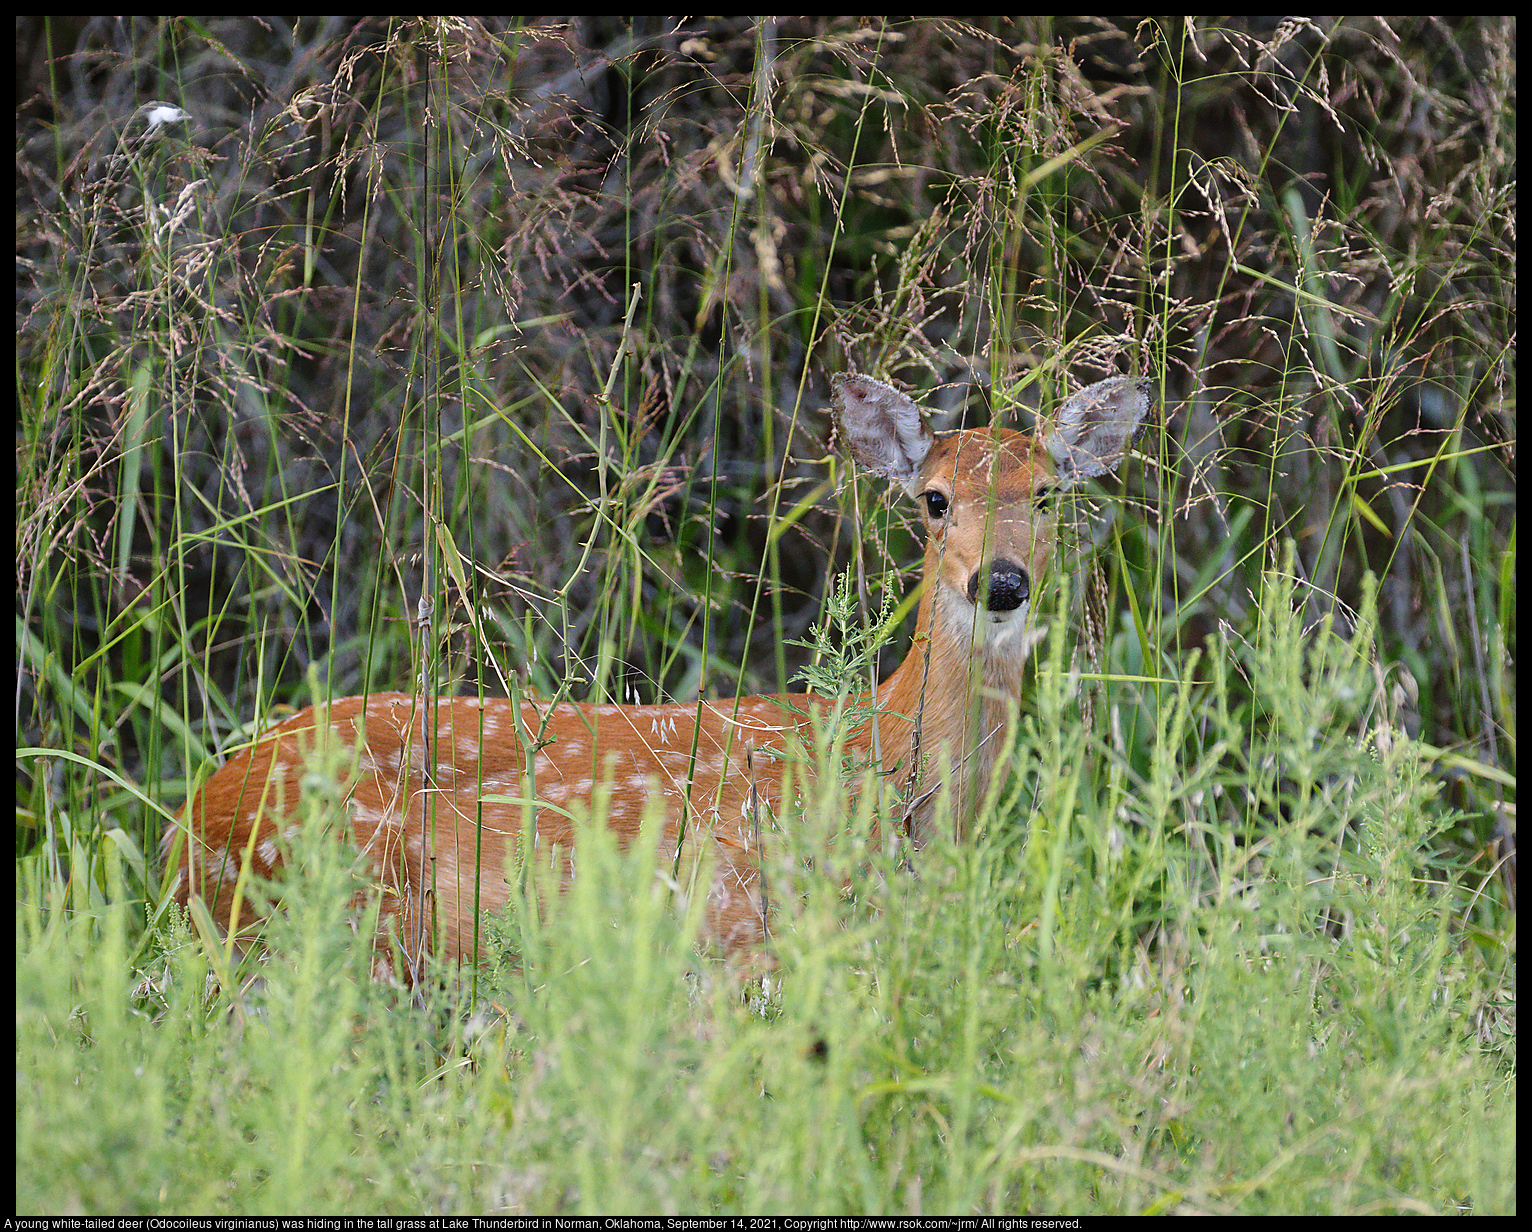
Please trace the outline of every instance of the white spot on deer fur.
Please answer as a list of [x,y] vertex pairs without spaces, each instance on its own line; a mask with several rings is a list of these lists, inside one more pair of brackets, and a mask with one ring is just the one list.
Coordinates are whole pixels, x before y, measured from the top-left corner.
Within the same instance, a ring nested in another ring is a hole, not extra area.
[[358,832],[374,832],[380,829],[397,827],[397,822],[393,815],[370,806],[360,800],[353,798],[350,811],[353,824]]
[[258,844],[254,854],[262,867],[270,868],[275,866],[278,854],[277,846],[274,840],[266,839]]

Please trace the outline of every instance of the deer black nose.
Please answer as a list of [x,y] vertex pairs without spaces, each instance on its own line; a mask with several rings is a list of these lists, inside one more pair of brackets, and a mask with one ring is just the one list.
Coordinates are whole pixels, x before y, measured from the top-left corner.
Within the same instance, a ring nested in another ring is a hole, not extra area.
[[[1030,597],[1030,584],[1028,572],[1016,563],[1003,559],[997,559],[991,563],[987,589],[984,599],[986,609],[991,612],[1008,612],[1019,608]],[[981,572],[977,570],[970,578],[967,589],[970,602],[978,604]]]

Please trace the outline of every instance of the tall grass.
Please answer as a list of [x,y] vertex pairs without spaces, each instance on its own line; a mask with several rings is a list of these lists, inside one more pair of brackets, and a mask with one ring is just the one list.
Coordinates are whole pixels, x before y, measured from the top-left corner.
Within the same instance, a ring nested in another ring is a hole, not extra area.
[[[1514,1207],[1515,427],[1514,21],[1362,18],[1212,23],[782,19],[669,27],[647,17],[536,23],[53,18],[32,23],[18,118],[18,1203],[33,1211],[1499,1211]],[[907,381],[943,421],[1028,422],[1073,387],[1113,372],[1155,374],[1166,414],[1141,466],[1081,519],[1046,599],[1034,697],[1014,730],[1016,770],[971,847],[927,851],[912,872],[857,839],[856,808],[825,805],[845,833],[811,832],[818,876],[793,865],[764,1015],[694,942],[697,912],[646,850],[608,851],[594,823],[572,893],[530,897],[495,926],[503,959],[415,1008],[365,978],[370,956],[346,925],[350,863],[328,845],[305,852],[261,961],[244,964],[166,908],[158,836],[200,773],[293,705],[384,687],[647,701],[780,689],[809,667],[826,686],[859,670],[842,625],[811,637],[836,575],[857,577],[852,627],[901,599],[919,550],[904,511],[859,498],[827,440],[826,375],[849,367]],[[146,131],[148,99],[184,106],[191,121]]]
[[[308,1211],[785,1212],[1510,1210],[1514,1204],[1514,1082],[1480,1047],[1458,927],[1470,887],[1432,871],[1430,842],[1444,827],[1420,745],[1363,719],[1380,704],[1369,649],[1374,613],[1369,595],[1355,637],[1303,629],[1290,574],[1270,576],[1272,618],[1255,644],[1220,646],[1250,678],[1273,721],[1253,748],[1225,677],[1180,683],[1162,718],[1162,745],[1200,754],[1162,757],[1134,792],[1105,793],[1087,757],[1058,634],[1035,713],[1015,736],[1032,814],[1023,829],[1006,808],[971,851],[939,844],[912,870],[869,856],[860,884],[819,877],[783,911],[781,988],[760,1015],[721,970],[690,956],[700,912],[676,910],[652,841],[621,855],[598,820],[581,839],[581,872],[569,894],[501,921],[509,963],[487,970],[479,1015],[423,1010],[368,978],[368,932],[347,930],[351,864],[331,841],[302,841],[256,985],[207,981],[206,951],[180,930],[151,982],[132,985],[128,941],[138,916],[119,885],[99,914],[23,911],[18,975],[19,1199],[22,1209]],[[1206,822],[1224,806],[1245,817],[1245,833]]]

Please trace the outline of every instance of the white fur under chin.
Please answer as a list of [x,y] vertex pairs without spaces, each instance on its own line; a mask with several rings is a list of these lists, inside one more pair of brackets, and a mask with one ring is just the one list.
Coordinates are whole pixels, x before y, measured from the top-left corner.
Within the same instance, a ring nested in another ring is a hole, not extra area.
[[1027,653],[1038,639],[1029,637],[1017,642],[1033,630],[1030,599],[1009,612],[991,612],[979,609],[949,590],[944,590],[937,599],[943,605],[943,623],[950,627],[972,629],[974,639],[986,651],[1004,654]]
[[1013,611],[1001,613],[983,613],[980,622],[980,628],[986,631],[988,644],[996,648],[1007,646],[1013,640],[1026,633],[1033,625],[1030,619],[1031,603],[1027,601]]

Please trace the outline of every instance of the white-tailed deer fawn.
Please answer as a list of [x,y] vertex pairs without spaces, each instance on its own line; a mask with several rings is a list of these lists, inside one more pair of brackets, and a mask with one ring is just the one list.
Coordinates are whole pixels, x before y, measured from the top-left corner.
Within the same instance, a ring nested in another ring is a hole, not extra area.
[[[626,845],[649,810],[662,810],[664,859],[685,847],[690,868],[700,854],[711,862],[705,925],[727,951],[749,950],[768,936],[770,906],[761,874],[762,849],[772,847],[774,822],[792,823],[782,805],[783,760],[754,753],[806,729],[823,699],[804,694],[670,705],[560,704],[378,694],[317,705],[280,724],[213,774],[165,837],[167,860],[182,835],[177,898],[199,896],[225,931],[255,923],[244,870],[269,880],[280,873],[284,833],[290,837],[308,758],[320,747],[345,751],[344,802],[355,839],[380,893],[379,962],[389,966],[387,934],[394,927],[412,980],[425,948],[452,959],[475,953],[477,912],[498,912],[507,902],[515,855],[554,862],[562,878],[574,875],[576,857],[571,816],[608,786],[606,822]],[[868,376],[848,375],[835,381],[842,435],[857,464],[903,486],[917,502],[927,530],[923,585],[912,651],[877,689],[874,712],[847,738],[851,751],[876,760],[903,802],[897,823],[919,848],[949,816],[958,839],[964,837],[1008,743],[999,735],[1021,698],[1030,599],[1053,551],[1060,492],[1119,466],[1154,402],[1151,382],[1114,377],[1069,397],[1038,437],[1007,430],[964,430],[937,438],[908,396]],[[518,853],[525,832],[532,850]]]

